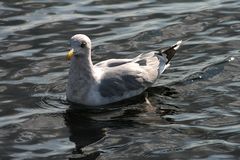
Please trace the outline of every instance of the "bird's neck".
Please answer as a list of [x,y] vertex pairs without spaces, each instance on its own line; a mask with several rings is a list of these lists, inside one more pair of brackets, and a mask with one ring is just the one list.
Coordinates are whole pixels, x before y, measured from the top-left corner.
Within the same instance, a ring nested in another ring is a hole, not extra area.
[[71,78],[75,78],[75,80],[89,81],[94,80],[93,71],[94,73],[93,67],[94,69],[93,65],[90,54],[88,57],[73,57],[73,60],[72,58],[69,74],[70,77],[71,75]]
[[82,103],[85,100],[88,93],[90,89],[95,82],[93,65],[91,59],[90,55],[89,57],[72,57],[71,64],[69,72],[68,82],[67,87],[67,96],[68,100],[75,102],[80,99]]

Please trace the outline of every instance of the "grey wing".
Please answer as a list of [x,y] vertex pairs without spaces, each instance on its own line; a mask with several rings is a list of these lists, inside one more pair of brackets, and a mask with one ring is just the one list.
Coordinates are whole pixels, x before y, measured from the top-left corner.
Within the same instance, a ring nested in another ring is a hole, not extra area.
[[94,65],[97,67],[114,67],[118,66],[123,65],[130,62],[132,59],[110,59],[103,61],[96,64]]
[[99,90],[102,96],[105,97],[117,96],[121,96],[131,91],[144,90],[148,87],[151,86],[164,71],[169,65],[169,62],[172,58],[182,42],[183,41],[178,41],[176,44],[166,50],[162,51],[153,51],[145,54],[141,54],[133,59],[112,59],[99,63],[94,66],[100,67],[105,73],[100,82],[99,86]]
[[151,81],[155,81],[158,76],[166,69],[166,63],[163,57],[159,56],[157,51],[153,51],[145,54],[141,54],[137,57],[134,60],[134,62],[139,64],[145,71]]
[[[122,96],[128,92],[133,91],[139,91],[144,90],[155,82],[158,77],[159,73],[159,59],[155,52],[151,52],[146,54],[142,54],[137,57],[133,59],[123,60],[111,60],[111,63],[104,63],[107,64],[111,64],[110,66],[108,65],[102,65],[97,67],[99,67],[103,70],[105,71],[104,75],[102,76],[100,85],[99,86],[99,90],[102,96],[105,97],[118,96]],[[118,65],[112,65],[114,64],[120,64]]]
[[[165,70],[166,69],[170,66],[169,61],[166,57],[161,55],[161,53],[162,52],[157,51],[153,51],[145,54],[141,54],[133,60],[135,60],[135,63],[139,63],[150,75],[153,79],[156,77],[156,70],[158,71],[158,75],[157,77],[159,77]],[[162,54],[164,54],[166,53],[165,50]],[[154,75],[151,76],[151,74],[152,74]],[[167,49],[166,51],[168,51]]]
[[130,94],[131,91],[144,91],[149,85],[145,78],[143,73],[139,71],[135,70],[137,71],[126,69],[122,69],[126,67],[123,67],[123,68],[116,70],[110,71],[105,73],[100,82],[99,87],[99,91],[102,97],[111,97],[115,96],[120,97],[124,95]]

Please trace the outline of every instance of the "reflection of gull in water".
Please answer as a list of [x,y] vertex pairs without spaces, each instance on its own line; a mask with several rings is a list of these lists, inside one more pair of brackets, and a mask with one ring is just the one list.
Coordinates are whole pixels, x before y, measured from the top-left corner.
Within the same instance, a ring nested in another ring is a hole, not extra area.
[[148,53],[142,54],[132,59],[111,59],[97,63],[98,64],[93,65],[91,58],[91,41],[86,35],[78,34],[71,38],[71,44],[72,50],[68,52],[67,59],[71,60],[71,64],[69,74],[67,89],[67,99],[72,102],[81,104],[85,105],[94,106],[103,105],[123,100],[140,94],[149,87],[151,87],[157,79],[164,71],[169,66],[169,62],[174,55],[176,51],[179,47],[182,41],[178,41],[176,44],[164,51],[152,51]]

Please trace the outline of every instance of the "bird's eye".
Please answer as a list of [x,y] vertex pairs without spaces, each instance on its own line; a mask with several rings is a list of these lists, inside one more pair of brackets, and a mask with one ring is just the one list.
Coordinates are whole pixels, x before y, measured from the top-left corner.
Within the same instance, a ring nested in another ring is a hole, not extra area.
[[81,48],[84,48],[86,46],[86,42],[82,42],[81,44]]

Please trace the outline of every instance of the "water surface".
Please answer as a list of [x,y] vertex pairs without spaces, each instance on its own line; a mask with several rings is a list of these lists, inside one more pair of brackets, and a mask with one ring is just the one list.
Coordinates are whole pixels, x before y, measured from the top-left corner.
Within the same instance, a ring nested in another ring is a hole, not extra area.
[[[92,0],[70,1],[65,0],[33,1],[29,0],[23,1],[0,1],[0,106],[0,159],[57,159],[122,159],[126,160],[141,159],[183,159],[215,160],[220,159],[240,159],[240,127],[239,110],[240,102],[239,94],[240,88],[240,52],[239,48],[240,40],[240,17],[239,10],[240,2],[236,0],[211,0],[193,1],[185,0],[163,1],[153,0],[148,1]],[[79,33],[87,34],[93,40],[93,61],[97,62],[110,58],[129,58],[148,51],[169,46],[179,40],[184,40],[184,44],[173,59],[170,67],[154,86],[138,97],[123,103],[106,107],[91,109],[80,106],[72,106],[65,101],[65,89],[69,65],[65,58],[66,53],[69,48],[68,40],[73,35]]]

